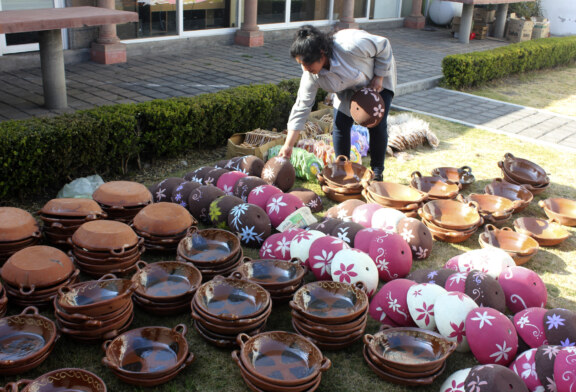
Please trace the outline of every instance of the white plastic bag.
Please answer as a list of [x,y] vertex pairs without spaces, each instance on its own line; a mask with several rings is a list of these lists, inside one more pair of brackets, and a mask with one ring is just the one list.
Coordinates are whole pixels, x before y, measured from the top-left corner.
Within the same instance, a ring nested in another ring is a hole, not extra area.
[[57,193],[57,198],[92,198],[93,193],[100,185],[104,184],[103,179],[98,175],[93,175],[88,177],[78,178],[67,184]]

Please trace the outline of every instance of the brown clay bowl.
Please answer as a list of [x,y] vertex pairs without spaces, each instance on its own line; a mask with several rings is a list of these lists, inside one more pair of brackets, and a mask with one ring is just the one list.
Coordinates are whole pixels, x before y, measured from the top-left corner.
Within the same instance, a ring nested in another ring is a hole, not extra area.
[[[198,266],[209,267],[228,261],[237,255],[241,247],[240,240],[235,234],[229,231],[221,229],[206,229],[202,230],[191,230],[190,234],[181,240],[178,246],[177,254]],[[198,238],[197,242],[193,238]]]
[[33,216],[28,212],[22,209],[13,207],[0,207],[0,243],[19,241],[34,236],[35,233],[39,233],[39,227]]
[[39,288],[53,286],[69,278],[74,271],[74,264],[68,255],[62,251],[53,247],[42,245],[38,245],[25,248],[13,254],[6,262],[2,268],[1,273],[2,279],[7,283],[17,287],[37,287]]
[[452,243],[460,243],[465,241],[469,239],[476,231],[478,227],[475,227],[471,230],[466,231],[450,230],[445,229],[439,230],[432,226],[426,220],[422,219],[423,223],[427,226],[431,233],[434,239],[445,242]]
[[576,201],[565,198],[547,198],[549,199],[540,200],[538,204],[550,219],[565,226],[576,226]]
[[366,199],[366,202],[379,204],[385,207],[393,208],[402,212],[408,217],[417,217],[418,215],[417,210],[421,207],[423,203],[416,203],[408,204],[402,207],[392,207],[385,203],[382,203],[375,200],[365,188],[362,192],[363,197]]
[[520,212],[530,204],[533,199],[533,195],[525,186],[511,183],[505,181],[501,178],[496,178],[489,184],[485,186],[484,190],[486,194],[501,196],[514,201],[518,201],[522,202],[514,209],[514,213]]
[[465,201],[472,201],[478,203],[478,210],[481,215],[496,218],[494,219],[509,217],[522,202],[517,201],[513,201],[507,198],[501,196],[486,194],[479,194],[473,193],[464,198]]
[[126,332],[109,341],[104,342],[102,346],[105,352],[105,356],[102,360],[103,364],[109,368],[116,374],[134,378],[151,379],[159,378],[171,373],[182,365],[190,354],[188,350],[188,344],[186,339],[187,327],[183,324],[179,324],[172,329],[158,326],[133,329]]
[[359,200],[363,198],[360,190],[357,192],[353,192],[347,193],[339,192],[324,184],[321,188],[324,193],[325,193],[326,197],[334,201],[340,203],[352,199],[357,199]]
[[60,223],[56,223],[44,224],[42,230],[45,235],[48,234],[59,240],[65,239],[65,237],[72,236],[75,231],[84,223],[87,223],[85,221],[78,225],[65,225]]
[[548,184],[550,181],[544,169],[535,163],[526,159],[514,157],[511,153],[506,153],[503,161],[498,162],[498,166],[511,178],[518,182],[535,186],[540,186],[544,184]]
[[94,318],[82,321],[71,321],[65,317],[70,317],[60,310],[55,310],[55,314],[57,318],[59,326],[75,331],[81,331],[101,329],[109,329],[111,326],[125,323],[134,310],[134,306],[131,301],[120,313],[114,313],[114,316],[107,316],[102,319],[98,319]]
[[25,386],[20,392],[47,392],[70,391],[95,392],[107,392],[106,386],[103,380],[96,375],[86,370],[77,368],[63,368],[48,372],[39,377],[34,380],[20,380],[17,382],[9,384],[11,389],[6,389],[9,391],[19,391],[21,386]]
[[[201,337],[206,340],[210,343],[218,347],[225,348],[237,348],[238,344],[236,341],[236,336],[221,335],[213,333],[206,329],[199,323],[194,320],[193,325],[196,330]],[[256,335],[262,332],[265,327],[264,327],[246,332],[247,335],[252,336]]]
[[532,217],[522,217],[514,220],[514,228],[517,232],[528,235],[536,240],[540,246],[553,246],[558,245],[568,238],[571,234],[569,232],[556,223],[548,221],[544,219]]
[[181,302],[167,303],[155,302],[144,299],[140,297],[135,294],[133,297],[133,302],[146,312],[152,314],[159,316],[163,316],[178,315],[182,314],[187,313],[190,308],[190,302],[192,298],[184,298]]
[[201,272],[195,267],[189,263],[174,261],[165,261],[148,264],[142,261],[137,263],[138,272],[132,277],[132,281],[136,284],[135,294],[142,298],[157,302],[174,302],[193,295],[201,283],[202,277]]
[[346,195],[351,194],[349,195],[354,195],[359,193],[363,188],[363,184],[362,186],[359,182],[357,187],[346,187],[338,186],[333,183],[327,183],[323,176],[318,172],[317,177],[320,187],[326,187],[330,190],[336,193]]
[[523,186],[531,193],[535,196],[540,194],[544,192],[550,185],[550,183],[545,183],[541,185],[536,186],[536,185],[527,184],[517,180],[511,177],[505,172],[504,171],[502,172],[503,176],[503,180],[510,183]]
[[[230,259],[224,262],[215,264],[207,265],[201,265],[195,262],[194,263],[178,255],[175,260],[179,261],[192,264],[201,272],[203,277],[203,281],[211,280],[214,276],[218,275],[227,276],[235,270],[241,262],[243,258],[243,250],[244,249],[240,248],[238,253]],[[210,276],[210,279],[204,279],[209,276]]]
[[411,175],[411,179],[410,186],[418,190],[427,194],[429,199],[452,199],[457,196],[461,187],[458,182],[453,182],[438,176],[424,176],[418,171],[414,171]]
[[62,309],[58,304],[57,298],[54,298],[53,301],[55,316],[57,319],[66,321],[71,323],[84,325],[92,327],[99,327],[103,324],[107,323],[111,320],[116,319],[121,315],[122,315],[133,310],[133,305],[132,301],[129,301],[124,305],[110,312],[102,313],[92,316],[80,313],[69,313]]
[[372,364],[376,366],[383,371],[399,377],[406,378],[421,378],[430,376],[435,374],[439,372],[446,364],[445,362],[441,363],[436,367],[429,370],[423,371],[412,372],[398,369],[389,366],[385,363],[380,361],[380,359],[370,350],[368,346],[364,346],[363,351],[365,355],[369,358]]
[[37,244],[41,238],[41,232],[39,231],[32,236],[24,238],[26,239],[16,241],[6,242],[0,242],[0,251],[2,252],[9,253],[9,256],[21,249]]
[[111,220],[96,220],[85,223],[76,230],[72,237],[72,241],[75,246],[81,248],[91,251],[106,252],[110,252],[121,256],[127,249],[131,249],[138,244],[139,238],[131,227],[124,223]]
[[368,365],[377,376],[383,380],[390,383],[402,385],[412,386],[416,386],[427,385],[432,384],[437,377],[443,373],[446,367],[446,363],[443,364],[438,371],[429,376],[415,378],[409,377],[402,377],[387,371],[377,364],[373,362],[371,358],[368,354],[368,350],[365,346],[363,349],[363,355],[365,360]]
[[463,166],[459,168],[453,167],[440,167],[436,168],[431,171],[431,175],[440,177],[453,182],[459,182],[462,186],[470,184],[474,182],[475,178],[472,173],[472,169],[468,166]]
[[191,303],[191,308],[193,312],[207,322],[212,324],[233,327],[240,327],[256,325],[267,319],[271,312],[272,308],[272,303],[262,309],[262,311],[252,317],[241,318],[233,320],[227,319],[223,319],[216,315],[209,313],[197,304],[197,297],[195,296]]
[[303,278],[306,272],[306,268],[302,266],[301,260],[297,258],[293,258],[289,260],[261,259],[253,260],[249,258],[244,258],[241,265],[236,269],[242,277],[258,284],[268,290],[279,290],[283,288],[294,289],[290,286],[298,285]]
[[267,321],[267,317],[263,318],[263,320],[253,324],[244,325],[240,326],[228,326],[209,322],[204,318],[193,311],[192,312],[192,317],[196,323],[200,324],[205,330],[211,333],[226,336],[233,338],[240,333],[246,333],[252,330],[259,329],[265,325]]
[[105,324],[102,327],[96,328],[72,329],[64,327],[59,320],[55,320],[58,328],[62,333],[74,339],[78,337],[82,339],[105,340],[112,339],[129,327],[133,320],[134,316],[134,312],[128,312],[120,318],[112,323],[112,322]]
[[502,249],[508,253],[514,260],[517,265],[522,265],[528,261],[538,252],[539,246],[537,241],[528,235],[513,231],[510,227],[506,227],[499,229],[490,224],[485,226],[485,231],[479,235],[479,242],[482,247],[486,247],[490,246]]
[[289,392],[298,392],[312,390],[312,388],[318,385],[321,379],[321,374],[314,378],[309,382],[293,386],[285,386],[264,381],[260,378],[250,372],[240,358],[240,350],[234,350],[231,355],[234,360],[240,369],[242,376],[249,386],[250,388],[250,383],[256,388],[266,391]]
[[418,328],[406,327],[400,327],[396,328],[391,328],[380,331],[373,335],[367,334],[364,337],[364,342],[368,349],[383,363],[390,367],[409,372],[422,372],[437,368],[441,364],[445,362],[448,357],[456,348],[457,344],[447,339],[438,333]]
[[424,204],[422,208],[418,210],[418,214],[423,218],[443,228],[457,230],[467,230],[478,225],[482,218],[479,214],[477,204],[470,202],[467,204],[453,200],[431,200]]
[[59,335],[54,322],[38,313],[38,309],[34,307],[27,307],[19,315],[11,316],[0,319],[0,371],[7,367],[15,367],[23,365],[28,362],[32,362],[41,357],[49,350],[51,350]]
[[[16,362],[16,365],[12,366],[8,366],[0,368],[0,375],[5,376],[9,376],[16,375],[24,373],[41,365],[53,351],[54,345],[51,345],[45,352],[40,355],[36,356],[33,360],[27,361],[23,363]],[[11,389],[7,389],[7,391],[11,391]],[[6,386],[9,387],[10,383]],[[2,391],[1,387],[0,391]]]
[[51,298],[56,295],[59,288],[76,283],[78,277],[81,271],[75,268],[71,275],[65,280],[53,285],[40,288],[33,286],[27,287],[23,285],[13,286],[5,282],[6,293],[11,297],[15,297],[23,299],[29,298],[27,299],[41,300],[49,297]]
[[139,231],[148,233],[152,235],[163,236],[169,236],[182,233],[198,222],[192,216],[186,208],[178,204],[169,202],[159,202],[148,205],[139,211],[134,218],[133,223],[134,229]]
[[292,309],[291,314],[292,318],[297,319],[300,324],[305,324],[307,328],[311,329],[317,333],[332,334],[336,336],[341,335],[348,332],[356,329],[363,323],[367,320],[367,310],[363,313],[357,318],[350,321],[338,324],[326,324],[319,322],[313,321],[306,317],[306,315]]
[[113,372],[120,380],[126,383],[143,387],[152,387],[160,385],[168,382],[173,379],[194,361],[195,357],[193,353],[189,353],[188,357],[186,359],[183,364],[182,364],[171,372],[163,376],[155,378],[149,378],[133,377],[118,373],[114,371]]
[[267,382],[284,386],[292,386],[306,383],[319,376],[319,374],[330,369],[331,361],[323,355],[321,351],[310,341],[298,334],[282,331],[271,331],[258,334],[252,337],[246,334],[238,334],[237,341],[240,346],[240,357],[248,372]]
[[364,290],[353,285],[343,282],[321,281],[314,281],[306,284],[295,293],[293,299],[290,303],[290,307],[311,320],[324,324],[341,324],[355,319],[367,310],[368,302],[368,297]]
[[123,207],[132,206],[141,206],[150,204],[152,201],[152,195],[146,186],[137,182],[127,181],[111,181],[101,185],[94,191],[92,196],[93,200],[102,205],[111,206],[119,206]]
[[299,323],[296,319],[292,319],[292,326],[296,332],[304,336],[310,337],[316,342],[332,344],[341,344],[350,343],[355,341],[364,334],[365,325],[361,325],[357,330],[352,332],[345,336],[335,336],[327,334],[319,333],[306,329],[305,325]]
[[66,229],[76,227],[76,228],[89,221],[100,219],[104,219],[106,215],[104,212],[102,216],[103,217],[90,215],[85,217],[60,217],[45,215],[39,215],[40,220],[42,220],[44,229],[50,228],[51,229]]
[[105,276],[100,280],[86,281],[69,286],[61,287],[58,291],[56,299],[59,308],[68,313],[80,313],[89,316],[97,316],[103,314],[112,312],[124,306],[131,301],[132,294],[135,289],[135,285],[130,280],[126,279],[109,278]]
[[53,217],[84,217],[88,216],[103,217],[103,211],[97,202],[91,199],[83,198],[54,198],[56,199],[49,200],[37,213]]
[[393,208],[408,208],[409,205],[418,204],[427,200],[427,194],[409,186],[390,182],[372,182],[366,189],[373,200],[382,205]]
[[335,161],[326,165],[322,170],[321,174],[327,185],[337,187],[352,188],[360,191],[363,187],[362,183],[366,184],[374,179],[374,173],[369,169],[360,164],[350,161],[344,156],[337,156]]
[[116,250],[94,251],[85,249],[81,247],[76,246],[71,239],[67,241],[72,247],[71,249],[74,255],[81,256],[87,258],[96,260],[97,259],[105,261],[112,259],[125,259],[137,255],[141,255],[145,251],[143,238],[139,238],[137,244],[134,246],[122,249],[123,250]]

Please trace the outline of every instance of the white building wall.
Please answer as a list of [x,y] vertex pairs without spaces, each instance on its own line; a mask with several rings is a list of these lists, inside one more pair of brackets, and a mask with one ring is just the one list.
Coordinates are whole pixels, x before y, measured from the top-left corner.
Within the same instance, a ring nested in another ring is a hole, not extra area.
[[550,29],[551,35],[563,36],[576,34],[576,0],[541,0],[543,15],[550,20]]

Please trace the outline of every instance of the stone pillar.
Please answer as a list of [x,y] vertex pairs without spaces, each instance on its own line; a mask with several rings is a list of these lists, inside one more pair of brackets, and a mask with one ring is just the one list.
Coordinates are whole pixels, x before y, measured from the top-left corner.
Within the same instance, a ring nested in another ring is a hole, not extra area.
[[[97,63],[106,64],[124,63],[127,61],[126,52],[126,45],[121,43],[117,36],[115,24],[101,25],[99,31],[99,35],[96,42],[92,43],[91,50],[91,59]],[[97,6],[102,8],[115,9],[115,0],[97,0]]]
[[423,29],[425,26],[425,17],[421,14],[422,0],[413,0],[412,5],[411,14],[404,19],[404,27],[408,28],[417,29]]
[[498,4],[496,9],[495,20],[495,24],[494,37],[499,38],[504,38],[504,33],[506,22],[506,18],[508,10],[508,3],[504,3],[502,4]]
[[355,22],[354,13],[354,0],[343,0],[340,19],[336,26],[336,30],[349,29],[358,29],[359,25]]
[[459,42],[461,43],[468,44],[469,42],[472,27],[474,4],[463,4],[460,29],[459,30]]
[[62,42],[62,34],[60,29],[56,30],[39,31],[39,40],[44,99],[44,104],[47,109],[62,109],[67,107],[67,97],[65,75],[65,69]]
[[257,22],[257,0],[244,0],[244,18],[240,30],[236,31],[234,39],[235,44],[245,46],[251,47],[264,46],[264,39],[262,31],[260,31]]

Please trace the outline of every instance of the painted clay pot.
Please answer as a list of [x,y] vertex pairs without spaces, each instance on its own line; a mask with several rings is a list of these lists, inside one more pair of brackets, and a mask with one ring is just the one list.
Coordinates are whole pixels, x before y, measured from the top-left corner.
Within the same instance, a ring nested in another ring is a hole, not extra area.
[[201,185],[190,193],[188,200],[188,208],[193,217],[200,222],[208,223],[210,219],[209,212],[210,204],[218,197],[225,195],[224,191],[212,185]]
[[439,392],[466,392],[465,385],[465,381],[471,369],[472,368],[466,368],[457,371],[451,374],[443,383],[440,388]]
[[312,212],[319,212],[323,211],[323,205],[322,200],[318,194],[313,191],[309,189],[303,188],[293,188],[289,193],[294,195],[298,197],[304,204],[306,206],[310,208]]
[[410,315],[415,324],[420,328],[433,331],[436,330],[436,325],[434,309],[434,304],[437,297],[446,293],[445,289],[439,285],[427,283],[423,283],[410,286],[407,292],[407,304]]
[[330,235],[337,237],[344,241],[351,247],[355,247],[354,239],[355,239],[357,233],[365,227],[355,222],[342,222],[334,228]]
[[221,168],[215,168],[215,167],[211,169],[213,170],[208,171],[204,177],[203,182],[204,186],[210,184],[216,186],[217,182],[221,175],[228,172],[229,170]]
[[498,281],[485,273],[480,271],[473,270],[468,273],[465,284],[465,293],[470,297],[481,307],[489,307],[503,313],[506,311],[506,301],[504,293]]
[[399,278],[391,281],[384,284],[380,290],[374,296],[370,303],[369,312],[370,316],[381,323],[383,319],[390,318],[396,325],[409,327],[416,325],[411,317],[407,300],[407,295],[410,288],[417,284],[411,280]]
[[535,357],[537,349],[533,348],[523,352],[508,366],[512,371],[520,377],[530,391],[545,391],[537,375],[536,369]]
[[372,217],[375,212],[383,208],[383,207],[376,203],[368,203],[357,206],[353,211],[352,216],[352,221],[360,224],[365,227],[372,227]]
[[473,387],[475,392],[509,391],[520,392],[528,392],[528,388],[524,383],[521,377],[508,368],[501,365],[478,365],[473,367],[467,377],[465,382],[467,386],[467,390],[469,390]]
[[176,187],[186,180],[181,177],[169,177],[152,186],[149,191],[150,191],[153,197],[153,202],[170,201],[173,193]]
[[546,312],[544,318],[546,339],[551,345],[574,346],[576,343],[576,312],[567,309],[555,308],[556,309],[551,309]]
[[[208,173],[212,171],[215,168],[212,166],[202,166],[186,174],[184,177],[185,180],[198,183],[202,185],[206,185],[205,184],[204,180]],[[215,185],[217,184],[212,184]]]
[[256,176],[261,177],[261,173],[265,164],[263,160],[258,157],[254,155],[246,155],[235,161],[236,169],[246,173],[250,176]]
[[561,349],[556,358],[554,365],[554,378],[556,382],[557,391],[561,392],[574,390],[576,386],[576,347],[570,346],[572,347],[565,347]]
[[213,200],[209,207],[209,215],[210,223],[214,226],[221,229],[228,229],[228,215],[231,210],[236,206],[245,203],[242,199],[238,197],[230,195],[222,195]]
[[369,253],[369,249],[371,244],[377,237],[385,235],[387,231],[380,229],[370,228],[366,228],[357,232],[354,238],[354,247],[366,253]]
[[247,198],[247,203],[254,204],[259,206],[265,210],[268,199],[273,195],[283,193],[279,188],[273,185],[266,184],[268,185],[262,185],[255,188],[251,190]]
[[274,157],[267,161],[262,170],[261,177],[267,183],[276,186],[284,192],[288,192],[294,184],[296,176],[295,170],[290,160],[283,157]]
[[510,255],[500,248],[488,247],[488,248],[476,249],[469,251],[453,257],[446,263],[445,268],[450,268],[460,272],[468,272],[472,270],[476,270],[484,272],[496,279],[498,279],[503,270],[509,267],[517,266]]
[[258,206],[247,203],[236,205],[232,208],[228,216],[228,225],[233,232],[237,234],[243,244],[249,247],[260,247],[265,240],[270,236],[272,228],[270,219],[264,210]]
[[399,220],[396,227],[396,232],[400,234],[410,247],[412,254],[414,260],[423,260],[429,257],[433,246],[433,238],[429,229],[420,221],[414,218],[405,217]]
[[317,239],[325,236],[325,234],[321,232],[314,230],[309,230],[298,233],[294,236],[290,244],[290,255],[293,259],[295,257],[301,259],[306,265],[308,262],[310,248],[313,242]]
[[259,255],[261,259],[271,258],[284,260],[288,260],[291,258],[290,245],[293,238],[299,233],[304,232],[304,230],[299,228],[295,228],[282,232],[273,234],[266,239],[260,248]]
[[515,314],[513,320],[516,330],[520,338],[531,348],[537,348],[542,345],[547,345],[548,341],[546,337],[544,321],[547,310],[545,308],[537,307],[529,307],[531,308],[523,309]]
[[232,172],[225,173],[220,176],[217,182],[216,186],[226,194],[229,195],[233,195],[233,190],[235,185],[239,179],[247,176],[246,174],[239,171],[230,171]]
[[535,357],[536,373],[541,385],[545,387],[546,392],[556,391],[556,384],[554,380],[554,365],[558,354],[562,348],[562,346],[548,345],[541,345],[536,350]]
[[409,273],[412,266],[412,253],[409,246],[398,233],[389,232],[381,236],[375,238],[370,245],[369,250],[369,254],[377,266],[380,279],[384,281],[390,281],[394,279],[406,277]]
[[358,282],[362,282],[366,288],[368,296],[371,296],[375,293],[378,285],[378,271],[374,262],[369,255],[361,251],[354,249],[344,249],[336,253],[332,260],[331,273],[333,281],[344,282],[354,284]]
[[351,221],[353,212],[355,208],[366,203],[365,201],[356,199],[352,199],[341,202],[337,205],[332,207],[327,211],[326,216],[327,217],[339,219],[343,221]]
[[362,126],[370,128],[377,126],[381,122],[384,117],[385,108],[385,104],[379,93],[375,90],[366,87],[354,92],[350,101],[350,112],[352,117],[356,123]]
[[183,207],[188,209],[188,201],[190,193],[200,186],[200,183],[188,181],[184,181],[179,184],[174,190],[170,199],[171,202],[181,205]]
[[547,290],[545,284],[536,272],[520,266],[515,266],[503,270],[498,280],[506,296],[506,305],[511,312],[516,313],[524,309],[532,307],[544,307],[547,302]]
[[483,364],[496,364],[507,366],[513,361],[516,356],[518,345],[518,337],[514,325],[507,316],[497,310],[487,307],[479,307],[469,312],[465,321],[466,335],[470,348],[473,354],[478,361]]
[[266,182],[262,178],[255,176],[248,176],[238,179],[233,188],[233,195],[240,198],[245,202],[247,202],[248,196],[253,189],[259,186],[266,185]]
[[479,306],[469,297],[466,294],[458,292],[448,292],[448,293],[437,297],[435,304],[435,310],[436,322],[438,330],[441,334],[450,340],[458,343],[457,351],[462,352],[468,352],[470,349],[466,335],[465,321],[469,313]]
[[445,288],[447,279],[454,274],[454,270],[443,268],[438,269],[419,269],[412,272],[407,276],[407,279],[411,279],[418,283],[429,283],[438,285]]
[[276,229],[288,216],[300,208],[304,207],[304,203],[296,196],[289,193],[275,194],[269,198],[266,204],[266,212],[268,215],[272,224]]
[[331,280],[331,264],[334,257],[338,252],[344,249],[348,249],[350,246],[343,241],[333,236],[326,236],[315,239],[312,243],[309,252],[308,264],[310,269],[318,281],[319,280]]
[[309,226],[309,230],[315,230],[320,231],[328,235],[333,231],[336,226],[342,223],[342,221],[338,219],[334,218],[327,218],[325,217],[322,221],[314,223],[313,223]]

